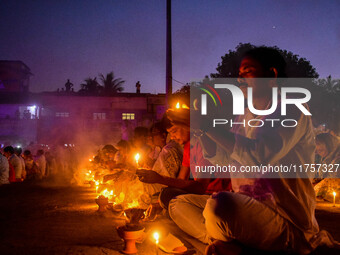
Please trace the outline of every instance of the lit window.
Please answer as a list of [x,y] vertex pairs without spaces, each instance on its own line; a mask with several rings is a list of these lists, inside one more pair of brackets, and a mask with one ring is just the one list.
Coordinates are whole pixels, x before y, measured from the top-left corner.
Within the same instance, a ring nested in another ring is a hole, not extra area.
[[55,116],[58,117],[66,118],[69,117],[69,112],[56,112]]
[[122,113],[122,120],[134,120],[135,118],[135,113]]
[[93,119],[96,120],[102,120],[106,119],[106,113],[93,113]]

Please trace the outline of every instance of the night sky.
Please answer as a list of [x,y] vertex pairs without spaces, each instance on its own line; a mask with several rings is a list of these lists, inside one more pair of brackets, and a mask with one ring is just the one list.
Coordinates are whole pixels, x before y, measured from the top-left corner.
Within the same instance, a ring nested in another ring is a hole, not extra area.
[[[139,80],[142,85],[142,92],[160,93],[165,91],[166,0],[41,0],[0,0],[0,60],[21,60],[29,66],[34,75],[31,79],[31,91],[51,91],[64,86],[65,82],[69,78],[77,91],[85,78],[112,71],[119,77],[125,80],[125,92],[135,92],[135,83]],[[172,0],[173,78],[183,83],[201,79],[205,75],[215,71],[221,56],[233,49],[241,42],[259,45],[277,46],[306,58],[314,66],[322,78],[331,74],[333,78],[340,78],[340,0],[304,1],[284,0],[280,1],[228,0]],[[173,81],[174,91],[183,85]]]

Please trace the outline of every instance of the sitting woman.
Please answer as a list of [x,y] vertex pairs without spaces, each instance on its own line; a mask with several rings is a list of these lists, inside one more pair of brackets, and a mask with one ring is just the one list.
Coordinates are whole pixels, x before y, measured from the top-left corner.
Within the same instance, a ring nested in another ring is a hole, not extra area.
[[[322,133],[316,136],[316,153],[320,158],[319,164],[321,164],[319,173],[319,176],[322,180],[314,187],[316,194],[317,198],[324,199],[329,201],[333,201],[333,192],[340,193],[340,187],[339,170],[337,173],[336,170],[337,166],[340,162],[340,143],[336,137],[328,133]],[[324,167],[330,168],[333,167],[333,172],[323,172],[322,169],[326,169]]]

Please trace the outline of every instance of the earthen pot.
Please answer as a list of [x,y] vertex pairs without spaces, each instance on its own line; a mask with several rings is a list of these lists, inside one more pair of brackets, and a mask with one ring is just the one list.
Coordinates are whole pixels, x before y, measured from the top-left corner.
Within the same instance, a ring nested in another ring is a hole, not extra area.
[[108,202],[108,198],[101,195],[102,196],[100,196],[96,199],[95,200],[95,201],[97,204],[99,208],[98,207],[98,212],[105,212],[109,203]]
[[117,227],[117,231],[119,236],[124,239],[125,245],[124,249],[122,251],[123,253],[128,254],[134,254],[138,252],[138,251],[136,247],[136,240],[141,238],[143,234],[145,228],[140,225],[126,225],[124,226]]

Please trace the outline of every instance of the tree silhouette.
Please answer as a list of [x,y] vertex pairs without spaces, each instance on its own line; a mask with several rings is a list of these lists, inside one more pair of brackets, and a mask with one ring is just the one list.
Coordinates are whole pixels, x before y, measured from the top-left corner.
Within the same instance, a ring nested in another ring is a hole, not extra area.
[[103,74],[99,74],[99,77],[101,81],[102,85],[104,89],[104,94],[108,96],[115,94],[124,90],[124,88],[122,85],[126,82],[120,78],[116,78],[115,80],[114,73],[112,72],[108,73],[105,77]]
[[[221,57],[221,61],[218,65],[216,69],[217,73],[212,73],[210,76],[213,78],[233,78],[238,76],[238,71],[241,60],[244,53],[256,47],[249,43],[241,43],[237,46],[235,51],[229,50],[228,53]],[[304,58],[300,58],[299,55],[294,54],[286,50],[279,49],[276,45],[273,47],[268,47],[275,49],[281,53],[287,64],[286,71],[288,77],[293,78],[318,78],[319,76],[314,67],[310,63],[309,61]]]
[[[274,49],[281,53],[286,62],[286,73],[288,78],[311,78],[309,79],[303,79],[305,82],[293,84],[299,87],[304,87],[310,90],[312,96],[309,104],[312,114],[313,124],[316,126],[324,123],[331,129],[337,133],[340,133],[340,121],[338,116],[340,115],[340,105],[339,101],[340,91],[340,80],[333,80],[331,76],[329,76],[325,79],[316,80],[319,76],[316,70],[306,58],[302,58],[298,55],[286,50],[283,50],[275,46],[273,47],[268,47]],[[233,78],[238,77],[239,67],[242,57],[246,52],[256,47],[249,43],[240,43],[234,50],[230,50],[225,55],[221,57],[221,61],[217,66],[216,71],[218,72],[210,74],[211,79],[210,81],[205,78],[200,84],[212,84],[216,83],[215,78]]]
[[99,85],[99,84],[97,81],[97,77],[93,78],[92,78],[88,77],[90,78],[84,79],[85,83],[82,83],[81,86],[81,90],[79,91],[81,94],[90,95],[98,95],[102,93],[103,87]]
[[340,80],[338,79],[332,79],[331,75],[330,75],[325,79],[319,79],[318,81],[318,85],[324,88],[327,92],[334,93],[336,93],[335,94],[340,92]]

